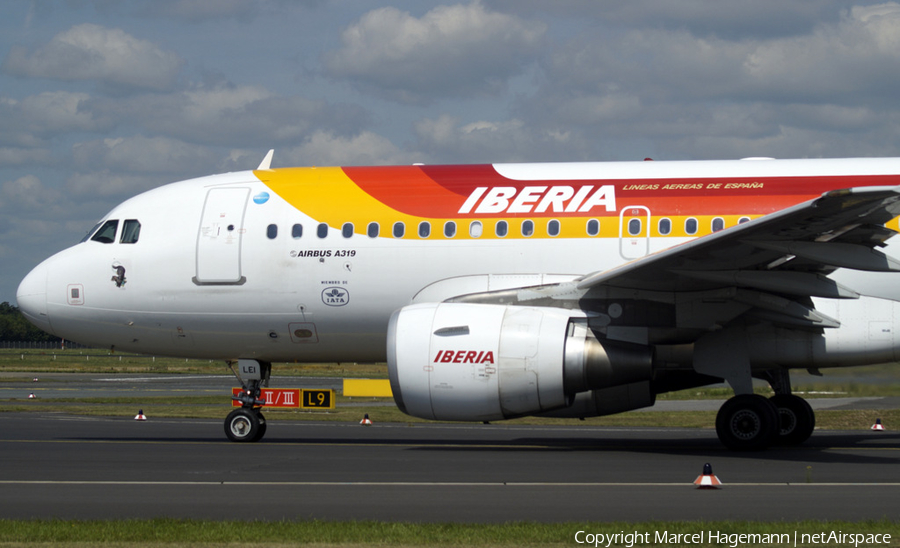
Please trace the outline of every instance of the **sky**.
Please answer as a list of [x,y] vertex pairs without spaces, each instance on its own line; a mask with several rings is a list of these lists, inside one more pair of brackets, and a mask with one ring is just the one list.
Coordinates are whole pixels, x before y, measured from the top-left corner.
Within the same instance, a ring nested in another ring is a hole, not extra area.
[[208,174],[256,168],[268,149],[275,148],[273,167],[300,166],[447,163],[729,159],[756,156],[787,158],[900,156],[900,4],[827,0],[703,0],[555,1],[519,0],[366,2],[343,0],[11,0],[0,3],[0,301],[14,302],[18,281],[41,260],[75,243],[118,202],[162,184]]

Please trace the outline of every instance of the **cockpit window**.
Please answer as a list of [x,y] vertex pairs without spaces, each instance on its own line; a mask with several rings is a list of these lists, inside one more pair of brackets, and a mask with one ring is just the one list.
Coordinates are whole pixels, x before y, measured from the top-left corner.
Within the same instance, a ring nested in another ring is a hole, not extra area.
[[97,230],[101,226],[102,222],[99,222],[93,226],[85,235],[81,240],[81,243],[88,241],[90,238]]
[[120,239],[120,243],[131,244],[135,243],[139,240],[141,225],[138,220],[130,219],[124,221],[122,233]]
[[91,238],[91,240],[106,244],[113,243],[115,239],[119,221],[117,220],[107,220],[101,227]]

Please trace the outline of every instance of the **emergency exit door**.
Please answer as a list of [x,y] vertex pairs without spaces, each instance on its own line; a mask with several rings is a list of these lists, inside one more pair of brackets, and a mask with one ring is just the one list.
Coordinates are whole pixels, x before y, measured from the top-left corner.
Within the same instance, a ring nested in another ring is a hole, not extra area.
[[625,259],[629,260],[643,257],[649,253],[650,222],[651,218],[649,207],[641,206],[628,206],[621,209],[619,226],[620,236],[620,255]]

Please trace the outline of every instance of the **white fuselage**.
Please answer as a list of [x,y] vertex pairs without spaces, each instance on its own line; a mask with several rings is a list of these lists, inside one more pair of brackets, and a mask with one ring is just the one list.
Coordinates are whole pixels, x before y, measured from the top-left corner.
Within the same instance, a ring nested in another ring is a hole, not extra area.
[[[386,224],[374,239],[359,226],[348,236],[332,221],[323,238],[315,232],[321,220],[306,214],[302,205],[290,203],[252,171],[206,177],[167,185],[132,198],[113,209],[105,218],[120,220],[118,236],[111,244],[89,239],[44,261],[23,281],[18,293],[19,305],[37,325],[66,339],[114,347],[118,350],[215,359],[245,358],[272,361],[385,361],[385,332],[392,312],[413,302],[438,301],[463,294],[570,280],[693,239],[686,235],[628,234],[627,220],[635,217],[654,224],[658,216],[638,197],[626,197],[621,180],[640,179],[645,192],[657,191],[645,181],[736,176],[763,177],[776,172],[796,176],[862,171],[878,175],[900,173],[900,162],[862,161],[852,164],[804,162],[707,162],[496,166],[504,176],[564,181],[613,178],[619,183],[617,201],[595,199],[598,213],[572,211],[581,227],[593,214],[607,230],[598,236],[491,237],[443,238],[437,221],[430,236],[394,238]],[[895,357],[900,288],[895,274],[837,271],[831,276],[874,298],[849,301],[816,300],[816,306],[844,322],[842,328],[829,330],[836,358],[830,365],[841,365],[849,342],[863,335],[875,361]],[[548,192],[555,192],[561,209],[574,192],[541,186],[517,202],[528,211],[483,210],[485,231],[493,230],[493,221],[508,214],[510,231],[517,231],[519,221],[533,213],[538,224],[553,218],[553,197],[549,198],[541,216],[533,211]],[[730,205],[725,217],[761,216],[776,207],[761,201]],[[120,242],[125,220],[139,220],[141,233],[135,243]],[[482,205],[471,200],[459,208],[461,233]],[[672,210],[678,219],[693,214],[690,199]],[[239,203],[213,211],[209,200],[227,201],[237,195]],[[717,211],[698,211],[702,225]],[[124,267],[124,283],[116,284],[117,267]],[[210,189],[230,189],[213,198]],[[294,225],[302,225],[303,234],[295,238]],[[859,355],[857,343],[849,354]]]

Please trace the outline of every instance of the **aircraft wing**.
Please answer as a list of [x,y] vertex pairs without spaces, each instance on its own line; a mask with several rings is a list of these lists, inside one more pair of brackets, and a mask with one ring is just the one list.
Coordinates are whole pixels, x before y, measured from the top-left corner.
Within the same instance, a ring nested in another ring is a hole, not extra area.
[[676,327],[679,313],[669,310],[692,299],[706,303],[717,300],[722,304],[715,312],[701,312],[702,323],[685,322],[693,327],[721,325],[749,311],[762,318],[793,327],[838,327],[838,322],[814,310],[808,297],[859,298],[854,289],[840,285],[825,276],[838,268],[880,272],[900,271],[900,263],[877,249],[898,232],[883,225],[900,214],[900,187],[862,187],[827,192],[820,197],[721,231],[649,255],[608,270],[591,273],[571,282],[460,296],[451,301],[562,307],[606,314],[611,302],[627,300],[637,311],[631,325],[645,324]]
[[[603,285],[639,289],[666,290],[696,290],[719,286],[732,274],[739,280],[741,273],[755,272],[748,279],[766,278],[761,273],[801,273],[811,280],[814,273],[828,273],[839,267],[872,271],[899,271],[900,265],[876,249],[897,232],[882,226],[900,213],[900,187],[870,187],[828,192],[820,197],[734,227],[659,252],[606,271],[589,274],[577,282],[581,289]],[[831,291],[823,296],[841,296]]]

